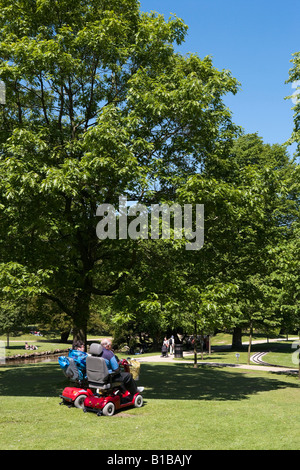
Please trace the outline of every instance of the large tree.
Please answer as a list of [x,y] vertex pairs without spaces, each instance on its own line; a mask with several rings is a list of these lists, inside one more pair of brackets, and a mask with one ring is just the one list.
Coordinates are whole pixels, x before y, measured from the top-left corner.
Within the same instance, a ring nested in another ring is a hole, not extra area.
[[291,137],[287,143],[293,144],[291,143],[296,143],[297,147],[297,155],[299,158],[300,152],[300,93],[299,95],[300,89],[300,51],[293,53],[292,63],[292,67],[289,71],[289,78],[286,83],[291,83],[294,90],[292,96],[288,96],[287,99],[291,99],[294,105],[292,109],[294,110],[294,128]]
[[233,337],[241,347],[241,328],[253,328],[268,325],[270,329],[280,325],[280,311],[278,307],[281,284],[275,280],[276,263],[274,249],[288,239],[291,223],[294,217],[295,205],[292,197],[293,189],[290,176],[298,169],[290,160],[285,148],[279,145],[268,146],[255,134],[240,136],[235,142],[230,152],[221,159],[210,159],[203,172],[192,176],[180,190],[181,197],[192,202],[201,201],[205,206],[205,243],[203,249],[194,255],[190,262],[189,282],[200,287],[204,296],[209,284],[213,303],[214,285],[216,292],[216,308],[218,308],[218,291],[220,284],[230,295],[231,308],[230,313],[220,305],[219,310],[224,312],[223,320],[224,326],[236,329],[239,334]]
[[99,240],[96,235],[96,210],[102,203],[117,205],[119,196],[156,202],[164,198],[172,200],[177,185],[198,169],[212,156],[216,159],[226,151],[235,132],[230,113],[223,103],[223,94],[237,91],[237,83],[228,71],[218,71],[213,67],[211,58],[207,57],[202,60],[196,55],[183,56],[175,52],[173,45],[183,42],[187,29],[182,20],[172,16],[167,22],[161,15],[141,13],[137,0],[16,0],[13,4],[6,0],[0,0],[0,78],[6,85],[6,103],[0,110],[0,132],[1,284],[4,291],[13,290],[14,295],[39,295],[53,302],[72,319],[74,338],[86,339],[86,328],[92,295],[112,295],[125,280],[131,268],[139,262],[136,255],[136,242],[132,240]]

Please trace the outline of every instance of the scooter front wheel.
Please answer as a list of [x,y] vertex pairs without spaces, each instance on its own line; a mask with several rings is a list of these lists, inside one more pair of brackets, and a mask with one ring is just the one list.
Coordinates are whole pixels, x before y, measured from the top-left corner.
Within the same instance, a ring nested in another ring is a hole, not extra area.
[[134,401],[134,406],[138,408],[141,407],[142,407],[143,403],[143,399],[142,395],[138,394],[140,395],[137,395]]
[[113,416],[115,412],[115,404],[110,402],[105,405],[102,411],[102,414],[105,416]]

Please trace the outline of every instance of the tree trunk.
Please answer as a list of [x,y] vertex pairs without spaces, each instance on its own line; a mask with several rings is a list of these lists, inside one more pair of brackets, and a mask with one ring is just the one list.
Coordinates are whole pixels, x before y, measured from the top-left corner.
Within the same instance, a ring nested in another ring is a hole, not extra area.
[[62,332],[61,331],[61,335],[60,339],[61,343],[66,343],[68,339],[70,332],[70,330],[67,330]]
[[194,327],[194,366],[192,367],[196,368],[198,367],[197,360],[197,323],[195,320]]
[[237,350],[241,350],[242,348],[242,328],[240,327],[235,327],[233,331],[232,342],[232,349]]
[[252,342],[253,330],[252,324],[251,322],[250,329],[249,341],[248,348],[248,362],[247,360],[248,365],[250,365],[250,361],[251,349]]
[[90,301],[90,294],[82,289],[77,295],[76,304],[76,308],[75,313],[73,319],[73,348],[75,342],[79,340],[83,341],[85,346],[86,351],[87,335],[87,324],[89,317],[90,311],[89,307]]
[[202,331],[200,338],[200,343],[201,357],[202,362],[204,359],[204,336]]
[[85,350],[86,350],[87,336],[86,329],[87,331],[87,323],[85,318],[80,319],[80,321],[78,317],[74,319],[73,334],[73,341],[72,346],[74,349],[74,344],[79,340],[83,342],[85,346]]

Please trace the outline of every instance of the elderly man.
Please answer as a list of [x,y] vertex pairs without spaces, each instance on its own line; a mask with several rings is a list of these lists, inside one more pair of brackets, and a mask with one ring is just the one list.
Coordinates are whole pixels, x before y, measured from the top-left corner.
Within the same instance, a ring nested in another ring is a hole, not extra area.
[[137,386],[133,378],[131,373],[127,372],[121,372],[120,370],[118,361],[112,350],[112,342],[108,339],[104,339],[101,341],[101,345],[103,348],[102,356],[105,360],[110,373],[116,373],[115,377],[117,380],[121,379],[126,389],[129,393],[133,395],[139,392],[140,394],[144,389],[144,387],[137,387]]

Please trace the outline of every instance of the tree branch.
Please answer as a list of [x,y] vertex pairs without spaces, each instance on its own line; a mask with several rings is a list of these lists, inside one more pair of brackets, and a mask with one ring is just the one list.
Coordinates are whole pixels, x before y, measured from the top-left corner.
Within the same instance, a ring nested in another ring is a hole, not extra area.
[[68,315],[72,317],[74,317],[74,312],[64,304],[61,300],[54,296],[50,294],[46,293],[42,293],[41,295],[54,302]]

